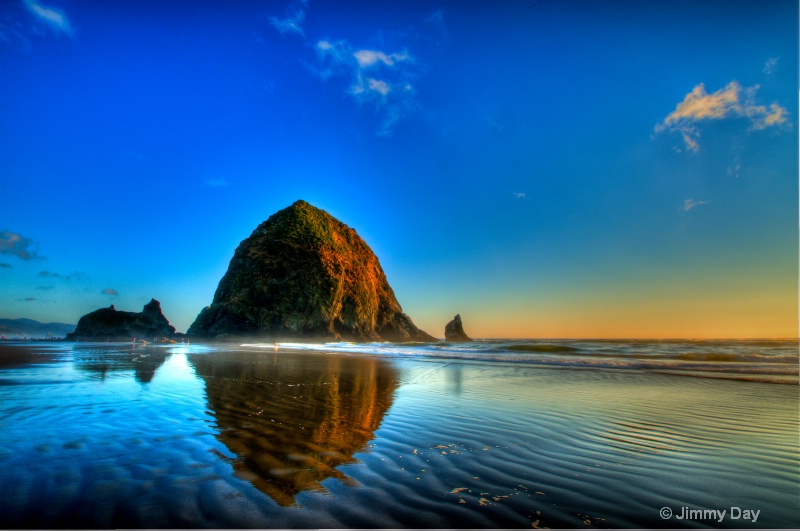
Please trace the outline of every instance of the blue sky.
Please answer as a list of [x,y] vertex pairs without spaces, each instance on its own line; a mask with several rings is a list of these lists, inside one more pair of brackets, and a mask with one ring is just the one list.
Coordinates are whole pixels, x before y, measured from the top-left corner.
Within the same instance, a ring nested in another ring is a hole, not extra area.
[[377,254],[404,310],[425,330],[440,337],[451,316],[461,313],[468,334],[479,337],[780,337],[797,336],[798,199],[797,2],[559,2],[537,1],[465,2],[87,2],[76,0],[7,0],[0,7],[0,316],[67,322],[104,305],[137,312],[154,296],[177,329],[184,331],[211,298],[238,243],[271,214],[302,198],[355,228]]

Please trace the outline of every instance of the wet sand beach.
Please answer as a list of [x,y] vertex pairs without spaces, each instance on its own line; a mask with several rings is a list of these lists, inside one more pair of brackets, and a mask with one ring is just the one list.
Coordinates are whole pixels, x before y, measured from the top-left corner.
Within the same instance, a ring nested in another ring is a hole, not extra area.
[[42,363],[47,363],[54,360],[53,351],[45,348],[39,348],[28,345],[19,345],[12,343],[2,343],[0,346],[0,370],[11,367],[22,365]]
[[[569,368],[469,359],[406,358],[381,354],[334,352],[279,348],[61,343],[45,347],[0,345],[0,359],[33,360],[44,350],[51,363],[0,363],[0,517],[5,528],[498,528],[655,527],[790,528],[799,526],[798,386],[599,368]],[[680,518],[685,509],[708,511],[694,518]],[[712,516],[710,510],[726,510],[723,517]]]

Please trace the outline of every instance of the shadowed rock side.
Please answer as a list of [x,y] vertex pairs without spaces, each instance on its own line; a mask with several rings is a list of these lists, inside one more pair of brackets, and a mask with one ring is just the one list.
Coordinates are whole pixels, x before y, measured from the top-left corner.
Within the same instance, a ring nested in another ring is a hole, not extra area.
[[449,342],[461,342],[472,341],[472,339],[466,335],[463,329],[462,321],[459,314],[457,314],[452,321],[447,324],[445,328],[445,339]]
[[291,355],[284,352],[283,353],[234,351],[189,355],[190,364],[205,382],[209,409],[214,416],[218,432],[216,436],[237,457],[231,461],[237,476],[248,481],[283,507],[294,504],[296,495],[303,490],[324,490],[321,482],[331,476],[348,483],[349,479],[335,467],[355,461],[353,454],[363,449],[373,437],[391,403],[398,379],[396,372],[388,363],[378,359],[346,358],[324,354]]
[[152,299],[149,303],[144,306],[142,312],[135,312],[117,311],[113,304],[108,308],[102,308],[81,317],[74,332],[67,335],[67,340],[90,339],[113,339],[129,341],[134,337],[144,338],[167,337],[174,335],[176,330],[169,322],[162,312],[159,301]]
[[202,310],[188,331],[188,335],[211,338],[226,334],[234,336],[259,336],[269,338],[299,338],[342,339],[358,341],[437,341],[433,337],[416,327],[397,301],[376,256],[355,231],[321,210],[303,201],[298,202],[276,213],[258,227],[236,250],[226,273],[220,282],[211,305]]

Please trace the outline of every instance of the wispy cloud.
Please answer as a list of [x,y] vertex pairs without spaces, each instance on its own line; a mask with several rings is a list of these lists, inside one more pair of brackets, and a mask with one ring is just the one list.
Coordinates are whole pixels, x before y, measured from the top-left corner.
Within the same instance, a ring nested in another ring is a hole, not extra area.
[[4,20],[0,17],[0,44],[15,46],[18,50],[28,52],[31,48],[31,41],[26,35],[21,23],[19,21],[9,17]]
[[438,9],[425,18],[425,23],[432,24],[438,26],[444,26],[444,17],[442,9]]
[[358,50],[353,55],[361,69],[372,67],[380,62],[388,66],[393,66],[399,62],[409,60],[410,58],[406,52],[387,54],[383,52],[374,50]]
[[502,133],[505,129],[505,126],[501,124],[497,121],[491,116],[487,115],[484,120],[489,126],[497,131]]
[[769,58],[765,63],[763,69],[763,74],[770,75],[775,72],[778,64],[778,58]]
[[768,106],[755,104],[755,95],[760,86],[742,87],[737,81],[733,81],[725,87],[711,94],[706,92],[704,84],[699,84],[677,105],[676,109],[665,118],[663,122],[656,125],[655,129],[656,133],[666,130],[680,133],[687,149],[695,152],[699,150],[698,140],[700,136],[699,124],[705,121],[732,118],[747,118],[751,123],[751,129],[758,130],[788,124],[788,111],[775,102]]
[[119,295],[119,294],[116,290],[109,288],[104,288],[100,293],[104,295],[111,296],[115,297]]
[[704,201],[695,201],[691,199],[688,199],[684,201],[683,207],[683,211],[688,211],[694,208],[699,206],[708,204],[708,202]]
[[9,231],[0,232],[0,254],[9,254],[14,255],[23,260],[38,259],[44,259],[44,257],[38,255],[38,244],[31,239]]
[[441,47],[449,38],[443,11],[440,9],[435,11],[425,18],[424,21],[427,26],[427,28],[434,31],[426,36],[438,47]]
[[[371,106],[381,123],[376,133],[380,136],[391,136],[396,124],[418,109],[415,92],[414,82],[418,68],[414,59],[405,49],[388,51],[371,47],[356,47],[346,40],[318,39],[306,39],[306,33],[302,27],[309,5],[308,0],[295,0],[286,8],[285,17],[270,17],[270,24],[283,35],[290,33],[302,36],[307,45],[316,40],[312,47],[317,54],[317,64],[305,64],[309,69],[325,81],[333,77],[342,77],[348,80],[345,92],[360,105]],[[442,11],[436,11],[426,21],[437,26],[444,27]]]
[[317,74],[324,80],[334,75],[348,74],[352,71],[353,67],[350,60],[353,55],[353,51],[351,46],[347,41],[341,40],[334,41],[326,40],[320,40],[314,45],[318,60],[324,66],[317,68],[313,67],[309,67],[311,71]]
[[513,196],[517,199],[523,200],[526,199],[526,194],[523,192],[513,192]]
[[727,175],[731,177],[738,178],[740,177],[740,171],[742,167],[741,161],[738,156],[734,158],[733,163],[727,167]]
[[283,35],[290,33],[294,33],[304,37],[305,35],[301,25],[305,18],[305,14],[308,4],[308,0],[294,0],[286,10],[286,15],[284,18],[270,17],[270,23]]
[[46,278],[56,278],[65,280],[69,281],[76,280],[87,280],[90,278],[83,273],[77,271],[67,275],[63,275],[58,273],[54,273],[47,271],[39,271],[38,276]]
[[381,123],[378,134],[384,136],[391,135],[396,124],[409,114],[414,112],[417,107],[413,82],[415,77],[415,60],[406,50],[389,53],[375,49],[356,49],[345,40],[332,41],[320,40],[315,44],[319,60],[324,66],[318,71],[323,80],[333,75],[343,75],[350,78],[350,84],[346,92],[360,104],[372,106],[374,110],[380,117]]
[[228,186],[229,183],[224,179],[207,179],[204,183],[205,186],[212,187],[223,187]]
[[24,4],[30,13],[40,21],[44,23],[56,31],[71,36],[73,35],[72,27],[68,18],[62,10],[52,7],[44,5],[37,0],[24,0]]
[[10,268],[12,267],[11,264],[0,262],[0,268]]
[[35,288],[38,290],[50,290],[54,288],[54,286],[39,286]]

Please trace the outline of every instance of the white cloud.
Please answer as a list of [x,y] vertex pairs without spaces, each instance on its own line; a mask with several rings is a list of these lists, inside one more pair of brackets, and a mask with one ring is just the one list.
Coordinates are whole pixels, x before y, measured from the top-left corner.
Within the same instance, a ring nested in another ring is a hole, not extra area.
[[333,42],[326,40],[319,40],[316,46],[319,58],[322,62],[329,58],[336,64],[348,62],[350,56],[353,55],[352,49],[347,41],[340,40]]
[[332,42],[327,40],[319,40],[315,47],[317,54],[318,61],[324,65],[320,68],[309,66],[310,70],[325,80],[334,75],[349,74],[353,70],[352,59],[353,53],[352,48],[348,42],[341,40]]
[[763,106],[759,106],[755,108],[748,109],[748,116],[753,122],[753,129],[764,129],[768,127],[783,125],[788,124],[788,111],[776,103],[771,103],[768,109]]
[[526,194],[523,192],[515,192],[514,191],[513,196],[518,199],[523,200],[526,198]]
[[709,203],[702,201],[695,201],[691,199],[684,200],[683,211],[688,211],[698,206],[704,205]]
[[375,91],[383,96],[387,96],[391,90],[391,86],[386,82],[382,80],[378,80],[371,78],[368,81],[369,90]]
[[62,10],[44,5],[37,0],[24,0],[24,3],[29,12],[35,16],[39,20],[57,31],[60,31],[68,35],[72,35],[72,28],[69,20]]
[[733,164],[729,165],[726,170],[728,176],[738,178],[740,177],[740,171],[742,166],[740,158],[737,156],[734,160]]
[[359,104],[371,105],[380,119],[380,126],[377,135],[390,137],[396,124],[408,115],[416,111],[417,107],[414,88],[415,66],[414,58],[405,50],[391,53],[373,49],[356,49],[348,42],[344,40],[333,41],[327,40],[319,40],[316,45],[318,58],[324,67],[316,71],[324,80],[336,74],[351,78],[350,85],[346,93],[354,97]]
[[[358,104],[372,107],[380,123],[377,135],[390,136],[396,124],[418,109],[413,83],[419,70],[412,55],[405,49],[390,51],[372,48],[356,48],[346,40],[319,39],[314,46],[318,61],[316,65],[305,66],[325,81],[337,76],[349,80],[344,92],[355,99]],[[271,18],[271,22],[281,33],[294,32],[306,37],[300,25],[304,19],[309,0],[296,0],[287,10],[289,14],[285,19]],[[428,22],[443,26],[442,12],[438,10],[429,17]]]
[[387,97],[393,90],[393,86],[385,80],[370,78],[364,79],[363,75],[359,75],[356,82],[349,88],[349,93],[354,96],[362,102],[372,99],[379,106],[387,101]]
[[382,52],[373,50],[359,50],[353,54],[357,61],[360,68],[363,69],[376,65],[379,61],[389,66],[393,66],[398,62],[409,60],[410,58],[406,52],[400,53],[395,53],[388,55]]
[[778,62],[778,58],[769,58],[765,63],[763,68],[763,72],[768,75],[772,75],[777,67]]
[[677,105],[675,110],[666,117],[663,122],[656,125],[655,129],[656,133],[666,130],[679,132],[687,148],[691,151],[698,151],[700,132],[698,124],[704,121],[732,118],[746,118],[750,120],[752,129],[758,130],[788,124],[788,111],[775,102],[768,106],[755,104],[755,94],[760,86],[743,87],[733,80],[726,87],[711,94],[706,92],[704,84],[699,84]]
[[305,13],[308,2],[307,0],[295,0],[287,9],[287,13],[286,18],[270,17],[270,23],[283,35],[290,33],[295,33],[304,37],[305,35],[301,25],[305,18]]

